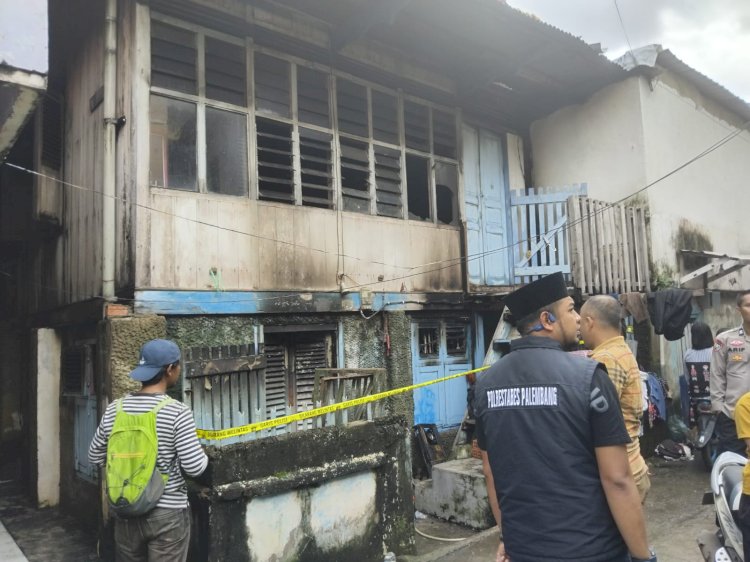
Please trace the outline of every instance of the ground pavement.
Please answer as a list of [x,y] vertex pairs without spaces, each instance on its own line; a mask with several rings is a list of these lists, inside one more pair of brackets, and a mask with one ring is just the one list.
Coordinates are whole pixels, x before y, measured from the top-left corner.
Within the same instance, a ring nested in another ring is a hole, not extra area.
[[[646,511],[649,537],[659,556],[660,562],[703,562],[695,540],[702,529],[714,529],[713,506],[701,506],[702,494],[709,489],[708,473],[704,471],[699,460],[687,462],[680,461],[670,462],[657,459],[649,461],[652,468],[652,489],[646,503]],[[0,487],[0,520],[9,533],[0,528],[0,562],[79,562],[97,559],[95,539],[78,528],[74,520],[53,509],[37,510],[17,491]],[[417,529],[424,534],[444,539],[465,539],[460,541],[441,541],[417,535],[417,553],[413,556],[399,556],[397,562],[493,562],[499,533],[496,528],[478,533],[464,527],[431,518],[417,520]]]

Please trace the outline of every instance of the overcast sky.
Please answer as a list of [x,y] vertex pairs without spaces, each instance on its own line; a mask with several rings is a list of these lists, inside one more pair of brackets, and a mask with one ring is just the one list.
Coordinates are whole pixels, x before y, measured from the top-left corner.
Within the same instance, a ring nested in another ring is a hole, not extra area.
[[[684,62],[750,103],[750,0],[617,0],[627,36],[633,48],[653,43],[661,44]],[[619,57],[627,51],[628,46],[613,0],[507,0],[510,6],[537,16],[543,21],[581,38],[588,43],[601,43],[609,58]]]

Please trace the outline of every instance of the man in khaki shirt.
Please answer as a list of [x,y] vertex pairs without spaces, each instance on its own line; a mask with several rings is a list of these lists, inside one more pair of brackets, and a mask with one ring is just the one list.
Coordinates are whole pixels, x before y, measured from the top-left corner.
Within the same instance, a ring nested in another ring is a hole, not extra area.
[[593,350],[591,358],[604,364],[617,391],[626,428],[631,440],[627,450],[632,473],[642,502],[644,501],[650,488],[650,480],[648,474],[648,468],[640,452],[639,437],[641,427],[642,407],[642,396],[640,374],[636,359],[621,334],[621,305],[617,300],[609,296],[600,295],[589,298],[581,309],[581,335],[587,346]]
[[734,411],[738,400],[750,390],[750,291],[742,291],[737,296],[737,309],[742,319],[742,324],[738,327],[719,334],[716,338],[711,360],[710,385],[712,410],[717,412],[716,430],[719,440],[719,452],[730,451],[746,456],[746,448],[744,442],[738,438],[734,422]]

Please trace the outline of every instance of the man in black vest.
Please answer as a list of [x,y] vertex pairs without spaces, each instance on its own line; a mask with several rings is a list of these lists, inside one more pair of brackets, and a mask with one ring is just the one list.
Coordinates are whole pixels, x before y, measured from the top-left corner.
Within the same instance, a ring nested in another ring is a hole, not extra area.
[[507,295],[505,303],[510,310],[523,337],[511,342],[511,352],[486,371],[476,384],[475,395],[476,434],[482,455],[490,503],[503,536],[498,552],[498,560],[516,562],[620,562],[657,561],[648,545],[640,499],[630,469],[626,448],[630,440],[624,424],[616,392],[604,366],[592,360],[566,353],[563,348],[577,343],[580,319],[568,294],[562,274],[552,274]]

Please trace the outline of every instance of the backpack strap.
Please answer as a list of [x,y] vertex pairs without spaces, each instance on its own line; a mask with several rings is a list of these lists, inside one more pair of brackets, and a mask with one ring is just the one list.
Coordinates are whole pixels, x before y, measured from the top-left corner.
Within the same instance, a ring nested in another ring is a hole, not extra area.
[[116,409],[117,414],[123,410],[123,398],[121,398],[116,401],[117,404]]
[[165,406],[170,403],[175,401],[174,399],[170,397],[166,397],[166,398],[159,402],[151,411],[152,413],[156,414]]

